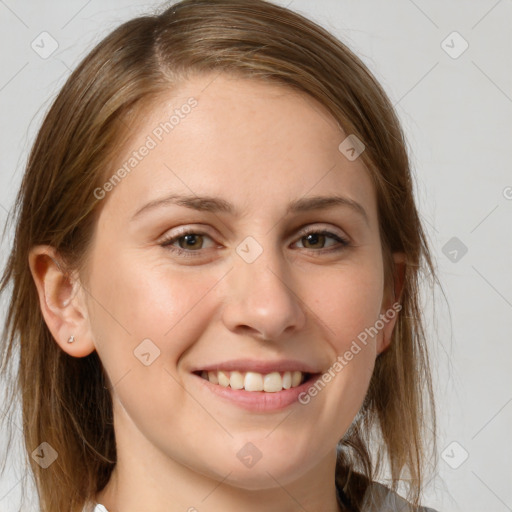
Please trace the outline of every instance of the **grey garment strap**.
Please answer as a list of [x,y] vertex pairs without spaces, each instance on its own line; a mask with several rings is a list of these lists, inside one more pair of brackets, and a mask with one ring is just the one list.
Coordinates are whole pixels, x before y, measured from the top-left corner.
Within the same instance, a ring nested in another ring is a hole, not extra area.
[[362,509],[363,512],[438,512],[432,508],[422,507],[416,507],[384,485],[377,482],[371,482],[364,497]]

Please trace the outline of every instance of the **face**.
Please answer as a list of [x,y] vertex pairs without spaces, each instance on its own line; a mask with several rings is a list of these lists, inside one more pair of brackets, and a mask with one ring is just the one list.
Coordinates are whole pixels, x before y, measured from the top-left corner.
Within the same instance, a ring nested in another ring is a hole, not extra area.
[[[392,321],[354,349],[353,342],[378,321],[391,305],[386,294],[375,189],[360,158],[351,161],[337,148],[347,136],[327,111],[311,98],[282,87],[223,75],[195,77],[148,111],[130,144],[118,156],[119,179],[96,192],[103,197],[88,264],[87,312],[91,338],[111,382],[118,446],[197,472],[248,489],[260,489],[290,482],[334,459],[336,444],[350,426],[365,397],[377,354],[384,349]],[[310,393],[312,386],[330,369],[331,380]]]

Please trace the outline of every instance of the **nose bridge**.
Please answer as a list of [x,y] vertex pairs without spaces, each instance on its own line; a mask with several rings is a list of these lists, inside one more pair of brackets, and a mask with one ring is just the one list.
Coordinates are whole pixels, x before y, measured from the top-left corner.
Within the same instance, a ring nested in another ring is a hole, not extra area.
[[242,328],[250,330],[261,337],[270,340],[279,338],[286,330],[292,331],[303,326],[305,321],[305,314],[299,298],[295,290],[296,285],[290,277],[291,273],[287,270],[285,258],[277,243],[273,242],[270,236],[265,238],[265,245],[252,237],[247,237],[237,246],[234,258],[234,268],[230,273],[229,292],[231,296],[226,303],[224,314],[224,321],[229,329],[234,330]]

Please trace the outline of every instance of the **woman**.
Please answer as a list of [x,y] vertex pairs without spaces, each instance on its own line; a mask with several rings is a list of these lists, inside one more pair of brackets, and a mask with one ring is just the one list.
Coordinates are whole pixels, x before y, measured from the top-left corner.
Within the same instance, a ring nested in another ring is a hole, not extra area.
[[[18,371],[23,411],[25,439],[43,510],[168,511],[419,510],[426,450],[425,431],[436,431],[428,356],[423,331],[418,286],[422,268],[434,276],[429,251],[414,201],[409,165],[403,135],[389,99],[361,61],[342,43],[314,23],[286,9],[260,0],[185,0],[157,15],[137,18],[122,25],[100,43],[73,72],[47,114],[33,148],[17,201],[15,243],[2,279],[2,290],[13,284],[4,345],[4,370],[19,346],[21,358]],[[386,463],[390,471],[390,489],[376,482]],[[396,494],[400,481],[408,484],[407,502]]]

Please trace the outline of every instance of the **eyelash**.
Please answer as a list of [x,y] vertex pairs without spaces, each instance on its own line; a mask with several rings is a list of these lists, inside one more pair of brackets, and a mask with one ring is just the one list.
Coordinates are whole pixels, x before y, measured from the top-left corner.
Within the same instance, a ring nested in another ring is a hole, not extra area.
[[[196,257],[201,256],[201,249],[197,250],[189,250],[171,246],[171,244],[188,235],[194,235],[205,236],[211,238],[208,234],[201,231],[189,230],[185,230],[185,231],[164,239],[160,244],[164,248],[182,257]],[[312,229],[299,233],[299,240],[311,234],[323,235],[332,238],[341,244],[341,246],[333,248],[315,250],[317,249],[305,249],[314,252],[328,253],[341,251],[350,245],[348,240],[338,235],[326,230],[316,230]]]

